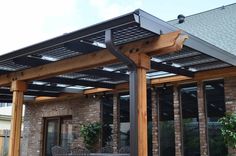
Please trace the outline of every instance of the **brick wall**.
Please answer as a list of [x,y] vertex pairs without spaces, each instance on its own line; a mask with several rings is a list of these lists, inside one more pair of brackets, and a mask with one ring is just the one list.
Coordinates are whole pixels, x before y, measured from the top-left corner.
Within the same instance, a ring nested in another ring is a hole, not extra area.
[[176,84],[174,87],[173,97],[174,99],[173,103],[174,105],[174,120],[175,136],[175,155],[177,156],[181,156],[183,155],[182,138],[182,127],[181,122],[182,118],[181,111],[181,107],[180,103],[179,98],[178,86]]
[[198,82],[197,87],[197,92],[198,104],[198,108],[199,124],[199,129],[200,145],[200,150],[201,156],[206,156],[208,155],[208,151],[207,134],[207,120],[205,106],[204,94],[203,87],[203,82]]
[[118,153],[120,142],[120,105],[119,94],[117,93],[116,92],[113,96],[113,151],[114,153]]
[[42,154],[43,126],[43,118],[46,117],[62,116],[67,115],[71,115],[72,117],[73,134],[74,140],[71,147],[75,147],[79,145],[83,145],[82,139],[79,135],[80,124],[88,122],[100,122],[100,99],[87,98],[82,96],[80,97],[70,99],[66,99],[58,101],[34,104],[27,104],[25,108],[24,130],[23,135],[24,138],[22,142],[22,156],[39,156]]
[[152,91],[151,102],[152,100],[152,142],[153,156],[158,156],[159,154],[159,144],[158,137],[159,139],[158,134],[158,112],[157,103],[158,105],[157,98],[157,93],[154,88]]
[[[229,113],[236,113],[236,77],[231,77],[229,78],[225,78],[224,85],[225,92],[225,96],[226,112]],[[230,148],[229,149],[229,154],[234,155],[232,156],[236,156],[236,150],[234,150]]]

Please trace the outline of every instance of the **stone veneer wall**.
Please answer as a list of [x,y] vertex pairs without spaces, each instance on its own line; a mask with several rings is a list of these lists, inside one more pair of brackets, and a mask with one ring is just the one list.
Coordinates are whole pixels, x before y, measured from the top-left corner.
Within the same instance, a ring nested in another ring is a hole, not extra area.
[[38,156],[42,155],[43,133],[44,117],[49,117],[60,116],[71,115],[72,117],[74,140],[71,147],[75,147],[78,145],[82,145],[83,143],[82,139],[79,135],[80,124],[88,122],[99,122],[101,118],[100,115],[101,110],[100,107],[100,99],[87,98],[83,96],[75,98],[71,99],[57,100],[48,102],[33,104],[26,104],[25,111],[24,125],[23,140],[21,145],[22,149],[21,156]]

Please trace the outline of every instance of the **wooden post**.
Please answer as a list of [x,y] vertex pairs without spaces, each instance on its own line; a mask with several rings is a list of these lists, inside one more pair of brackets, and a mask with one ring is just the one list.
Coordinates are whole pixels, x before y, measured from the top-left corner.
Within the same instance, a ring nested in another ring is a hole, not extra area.
[[130,58],[136,63],[137,67],[137,85],[137,109],[138,115],[137,113],[138,123],[138,156],[147,156],[148,154],[148,144],[147,125],[147,86],[146,75],[146,71],[150,69],[150,57],[144,54],[140,53],[138,54],[132,54]]
[[0,130],[0,155],[3,155],[4,148],[3,144],[4,146],[4,135],[3,130]]
[[12,109],[12,113],[11,128],[9,144],[9,151],[8,156],[19,156],[20,154],[20,149],[21,131],[22,117],[23,99],[23,92],[26,91],[26,83],[22,81],[13,81],[11,85],[11,91],[13,92]]

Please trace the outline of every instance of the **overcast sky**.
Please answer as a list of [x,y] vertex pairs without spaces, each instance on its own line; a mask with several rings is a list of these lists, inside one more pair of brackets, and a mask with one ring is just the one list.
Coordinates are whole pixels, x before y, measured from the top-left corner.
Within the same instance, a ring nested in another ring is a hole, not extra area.
[[168,20],[175,19],[179,14],[183,14],[186,16],[229,4],[236,3],[236,0],[0,0],[0,17],[1,21],[0,30],[0,54],[2,54],[16,50],[32,44],[64,34],[105,20],[129,12],[133,11],[138,8],[142,9],[164,20]]

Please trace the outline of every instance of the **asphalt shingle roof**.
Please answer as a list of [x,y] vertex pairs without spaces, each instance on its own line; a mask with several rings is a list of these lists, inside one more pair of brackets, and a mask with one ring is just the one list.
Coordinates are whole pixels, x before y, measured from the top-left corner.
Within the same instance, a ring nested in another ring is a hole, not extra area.
[[200,13],[192,15],[186,17],[184,23],[179,24],[177,19],[175,20],[169,21],[170,24],[200,38],[222,49],[235,55],[236,55],[236,3],[230,5],[224,6],[214,9]]

